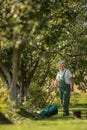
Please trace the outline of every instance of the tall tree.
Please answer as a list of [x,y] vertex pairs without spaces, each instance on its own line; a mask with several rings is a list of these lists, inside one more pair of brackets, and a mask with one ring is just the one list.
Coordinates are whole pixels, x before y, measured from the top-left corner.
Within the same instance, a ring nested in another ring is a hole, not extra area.
[[[78,1],[74,0],[47,0],[24,0],[26,1],[18,0],[19,1],[13,0],[11,1],[9,0],[5,1],[0,1],[1,6],[0,7],[1,11],[0,28],[1,33],[0,40],[1,41],[0,48],[0,75],[4,84],[8,89],[9,87],[11,100],[16,101],[16,105],[19,104],[19,96],[23,102],[24,96],[26,96],[27,91],[32,82],[39,85],[40,86],[42,86],[46,80],[47,76],[50,76],[52,79],[53,74],[55,70],[54,68],[54,64],[56,63],[59,58],[64,58],[66,61],[69,57],[70,61],[69,63],[74,72],[81,70],[79,68],[75,69],[75,65],[74,67],[71,61],[76,62],[78,58],[77,57],[81,54],[83,55],[87,53],[86,50],[86,42],[85,27],[83,28],[83,24],[85,16],[83,15],[87,10],[84,11],[83,5],[85,5],[85,1],[84,3],[83,0]],[[85,56],[84,59],[84,63],[85,61],[86,63],[87,59]],[[84,38],[81,38],[83,32],[84,32]],[[85,48],[82,52],[83,45]],[[84,64],[83,68],[84,68],[84,66],[86,71],[86,67]],[[79,62],[80,60],[82,58],[79,58]],[[81,51],[78,51],[78,49],[81,50]],[[83,29],[84,31],[80,31]],[[72,57],[73,60],[70,59]]]

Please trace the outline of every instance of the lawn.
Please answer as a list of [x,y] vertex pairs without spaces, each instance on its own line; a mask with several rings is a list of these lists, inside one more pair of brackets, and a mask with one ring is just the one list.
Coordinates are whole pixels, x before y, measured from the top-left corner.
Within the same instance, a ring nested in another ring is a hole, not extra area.
[[[73,94],[71,98],[70,111],[70,116],[68,117],[62,117],[62,113],[60,103],[59,106],[59,110],[58,114],[52,117],[44,119],[36,120],[35,120],[28,118],[23,118],[20,122],[20,119],[17,120],[17,123],[13,124],[1,124],[0,126],[0,130],[49,130],[47,129],[54,130],[87,130],[87,100],[86,102],[87,98],[87,94],[86,93],[84,94],[82,93],[78,94],[80,93],[76,93],[74,94]],[[82,112],[82,118],[80,119],[73,119],[72,112],[74,110],[81,110]]]
[[85,120],[81,119],[80,120],[78,119],[74,119],[76,120],[67,118],[65,119],[59,119],[56,117],[54,117],[51,119],[52,118],[48,119],[35,121],[28,119],[25,120],[21,123],[23,124],[9,125],[0,125],[0,130],[49,130],[47,129],[53,130],[58,130],[56,129],[64,130],[68,130],[66,129],[71,130],[87,130],[87,120],[83,119]]

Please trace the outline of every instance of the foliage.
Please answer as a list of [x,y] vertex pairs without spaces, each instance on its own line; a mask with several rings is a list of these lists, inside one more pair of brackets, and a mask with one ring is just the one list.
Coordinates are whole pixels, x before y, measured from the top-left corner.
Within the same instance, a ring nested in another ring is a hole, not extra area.
[[29,88],[27,94],[27,98],[26,96],[24,103],[23,101],[23,106],[21,107],[23,107],[28,111],[31,113],[35,112],[40,109],[41,109],[48,104],[50,104],[48,103],[52,100],[50,99],[52,95],[51,93],[53,92],[50,92],[50,89],[48,85],[48,88],[46,83],[44,86],[45,87],[36,86],[35,87],[33,83]]
[[[75,0],[47,0],[24,0],[26,1],[18,0],[11,0],[13,1],[7,0],[3,0],[5,1],[0,1],[1,6],[0,28],[1,35],[0,36],[0,76],[5,86],[10,89],[10,99],[16,102],[17,106],[20,102],[23,102],[24,98],[27,94],[28,89],[30,91],[30,95],[36,91],[42,93],[42,89],[45,83],[50,79],[54,79],[57,71],[56,66],[57,62],[61,59],[65,59],[66,67],[70,66],[69,67],[73,73],[75,78],[75,83],[79,84],[84,83],[84,87],[86,85],[84,78],[87,72],[87,67],[86,65],[87,61],[87,57],[86,30],[87,26],[84,23],[86,22],[87,12],[86,1],[80,0],[79,1]],[[31,101],[35,101],[33,96]],[[79,88],[82,89],[86,89],[85,87]],[[32,90],[32,83],[34,88]],[[36,96],[40,99],[38,96],[42,96],[40,95]]]
[[0,112],[7,113],[8,110],[10,106],[10,101],[8,91],[3,85],[0,79]]

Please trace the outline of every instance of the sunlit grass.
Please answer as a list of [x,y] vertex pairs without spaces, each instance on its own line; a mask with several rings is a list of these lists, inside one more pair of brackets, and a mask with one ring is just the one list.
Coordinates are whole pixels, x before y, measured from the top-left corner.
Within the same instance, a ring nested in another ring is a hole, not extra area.
[[[86,103],[87,98],[87,94],[79,93],[80,94],[76,93],[75,93],[71,96],[70,111],[70,116],[68,117],[63,117],[62,114],[61,106],[59,103],[59,110],[58,114],[52,117],[44,119],[40,119],[36,120],[28,118],[23,118],[23,120],[18,119],[17,123],[8,125],[6,123],[5,125],[3,124],[0,125],[0,130],[49,130],[47,129],[52,130],[87,130],[87,119],[86,115],[87,111],[87,101]],[[81,110],[82,112],[82,118],[80,119],[73,119],[73,110]]]
[[57,130],[57,129],[64,130],[68,130],[66,129],[70,130],[68,129],[73,130],[87,130],[87,120],[82,120],[76,119],[78,120],[71,119],[67,119],[67,118],[65,119],[61,120],[63,119],[59,119],[53,120],[49,119],[37,121],[33,121],[29,119],[26,119],[22,124],[14,125],[2,125],[0,126],[0,130],[49,130],[47,129],[54,130],[52,129]]

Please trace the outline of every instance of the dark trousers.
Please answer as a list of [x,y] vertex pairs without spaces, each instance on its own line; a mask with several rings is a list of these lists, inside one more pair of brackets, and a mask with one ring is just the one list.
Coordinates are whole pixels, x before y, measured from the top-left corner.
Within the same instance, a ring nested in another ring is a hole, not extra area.
[[65,86],[67,87],[60,88],[60,98],[63,110],[63,114],[64,113],[68,115],[69,115],[69,108],[70,94],[70,85]]

